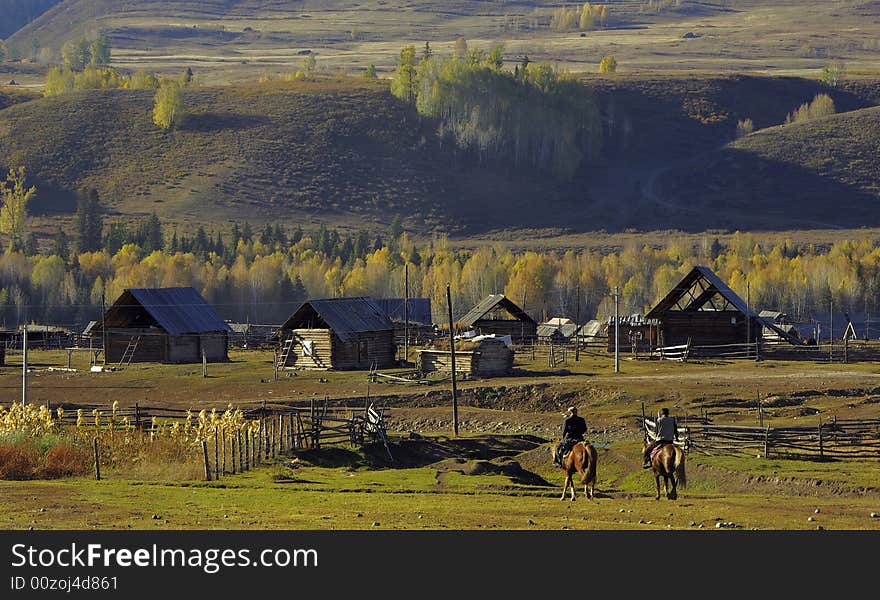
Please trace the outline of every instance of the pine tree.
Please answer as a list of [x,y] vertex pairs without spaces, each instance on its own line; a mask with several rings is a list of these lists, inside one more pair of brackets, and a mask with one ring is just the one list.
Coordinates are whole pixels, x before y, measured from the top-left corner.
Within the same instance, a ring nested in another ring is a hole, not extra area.
[[99,250],[102,246],[103,218],[97,190],[93,188],[87,191],[82,191],[78,194],[77,201],[76,224],[77,248],[78,252],[93,252]]

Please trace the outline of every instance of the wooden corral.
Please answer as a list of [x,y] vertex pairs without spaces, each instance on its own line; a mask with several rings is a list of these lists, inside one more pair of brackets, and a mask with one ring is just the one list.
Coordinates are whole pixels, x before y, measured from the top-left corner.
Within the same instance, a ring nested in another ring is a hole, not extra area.
[[268,345],[274,345],[274,338],[273,337],[281,325],[227,322],[231,330],[229,337],[229,345],[241,348],[259,348]]
[[[646,319],[639,315],[619,317],[617,326],[618,346],[620,352],[629,353],[650,352],[658,346],[659,330],[660,322],[655,319]],[[613,316],[608,321],[607,351],[613,352],[615,348],[615,326]]]
[[[59,349],[70,345],[72,339],[76,337],[72,331],[64,327],[51,325],[35,324],[27,324],[27,343],[29,348],[36,349]],[[0,330],[0,345],[10,348],[22,349],[24,325],[14,330]]]
[[516,344],[532,341],[537,337],[537,322],[503,294],[495,294],[487,297],[473,308],[463,317],[459,321],[483,335],[510,336]]
[[394,341],[394,329],[390,320],[368,297],[309,300],[303,304],[282,326],[277,336],[281,345],[278,363],[279,368],[291,367],[309,369],[365,370],[372,368],[386,368],[394,365],[396,349]]
[[[503,341],[490,338],[485,338],[477,341],[466,341],[456,342],[455,358],[456,362],[456,372],[473,378],[492,377],[508,375],[512,372],[515,353]],[[445,349],[441,348],[419,350],[419,365],[422,373],[439,372],[451,372],[451,353],[447,344]]]
[[127,289],[106,312],[102,322],[97,322],[91,329],[93,339],[106,344],[106,363],[152,362],[181,363],[216,362],[229,360],[227,351],[229,327],[192,287],[176,288]]

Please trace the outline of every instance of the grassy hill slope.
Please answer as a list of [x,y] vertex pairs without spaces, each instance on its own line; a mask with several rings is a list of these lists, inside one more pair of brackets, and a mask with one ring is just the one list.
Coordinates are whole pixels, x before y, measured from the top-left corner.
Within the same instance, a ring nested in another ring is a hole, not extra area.
[[671,214],[701,212],[708,198],[721,214],[731,211],[742,212],[746,223],[766,224],[783,223],[793,227],[870,227],[880,219],[880,163],[880,106],[789,125],[773,127],[755,132],[664,175],[658,181],[659,192],[669,204]]
[[[133,217],[155,211],[166,221],[184,223],[236,220],[298,222],[323,221],[341,226],[383,227],[399,213],[411,231],[474,234],[503,230],[543,229],[561,232],[677,229],[684,230],[852,226],[852,214],[826,211],[831,196],[835,206],[858,207],[857,226],[880,226],[880,211],[876,210],[876,139],[872,110],[880,85],[874,80],[849,81],[846,88],[830,90],[805,78],[692,75],[586,78],[599,103],[604,123],[604,156],[567,183],[524,169],[516,171],[499,164],[481,166],[436,136],[437,126],[390,96],[385,85],[350,78],[195,88],[185,91],[186,121],[175,131],[164,133],[151,124],[152,92],[135,91],[83,92],[18,104],[0,111],[0,166],[23,163],[41,191],[32,212],[68,220],[74,209],[74,190],[93,185],[116,213]],[[835,117],[846,137],[829,135],[816,124],[772,129],[792,110],[822,90],[831,94],[843,114]],[[751,118],[760,131],[732,145],[738,119]],[[815,170],[816,157],[854,157],[858,159],[825,171]],[[807,196],[793,196],[793,181],[813,189]],[[803,136],[799,150],[792,147],[796,136]],[[761,156],[758,166],[746,160]]]
[[0,111],[0,163],[24,165],[42,191],[33,208],[37,212],[70,213],[74,208],[72,189],[93,185],[116,211],[130,215],[155,212],[169,220],[218,222],[230,218],[258,221],[317,219],[364,224],[378,218],[387,223],[398,212],[412,227],[426,232],[437,226],[447,231],[486,227],[490,221],[510,227],[535,197],[570,198],[578,193],[573,187],[558,190],[540,178],[471,167],[449,147],[441,147],[434,126],[391,97],[384,86],[333,82],[284,83],[187,90],[183,98],[188,115],[179,129],[165,133],[151,123],[152,92],[108,91],[46,98]]
[[59,3],[62,0],[0,0],[0,15],[4,15],[0,22],[0,39],[7,38],[23,27],[37,18],[42,14],[53,6]]

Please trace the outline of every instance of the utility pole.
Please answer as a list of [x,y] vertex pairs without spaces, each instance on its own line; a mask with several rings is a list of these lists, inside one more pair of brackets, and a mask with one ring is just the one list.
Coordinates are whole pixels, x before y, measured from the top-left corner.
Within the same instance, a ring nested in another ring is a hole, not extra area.
[[751,324],[750,315],[750,284],[747,280],[747,288],[746,309],[747,307],[746,316],[746,355],[747,359],[750,348],[750,342],[751,344],[750,333]]
[[456,376],[455,353],[452,304],[451,299],[450,283],[447,283],[446,290],[448,312],[449,334],[451,362],[452,389],[453,411],[453,421],[454,435],[458,437],[458,417],[457,394],[457,381]]
[[575,339],[575,362],[579,361],[579,320],[580,298],[580,287],[578,284],[576,294],[576,308],[575,331],[574,337]]
[[620,373],[619,346],[619,287],[615,285],[613,294],[614,300],[614,319],[615,323],[614,332],[615,339],[614,352],[614,373]]
[[28,389],[27,366],[28,359],[27,354],[27,348],[28,344],[27,337],[27,320],[23,326],[22,345],[23,356],[22,361],[22,407],[27,406],[28,396]]
[[408,262],[405,265],[405,286],[404,293],[405,291],[404,306],[404,318],[405,322],[404,329],[404,363],[408,363],[408,341],[409,343],[408,333]]
[[106,367],[107,361],[107,344],[106,325],[105,316],[106,312],[105,305],[105,294],[102,289],[101,301],[102,321],[102,344],[103,362]]

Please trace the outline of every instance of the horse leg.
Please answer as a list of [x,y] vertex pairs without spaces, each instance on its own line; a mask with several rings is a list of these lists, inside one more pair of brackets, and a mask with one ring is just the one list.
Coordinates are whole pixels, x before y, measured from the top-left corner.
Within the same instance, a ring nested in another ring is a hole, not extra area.
[[572,500],[574,500],[574,487],[572,475],[570,472],[566,472],[566,476],[564,482],[563,491],[560,500],[565,500],[566,492],[571,489]]
[[655,471],[655,480],[656,484],[657,494],[655,499],[659,501],[660,495],[660,473]]
[[677,500],[677,481],[674,471],[670,476],[672,483],[672,492],[668,495],[668,499],[673,500]]

